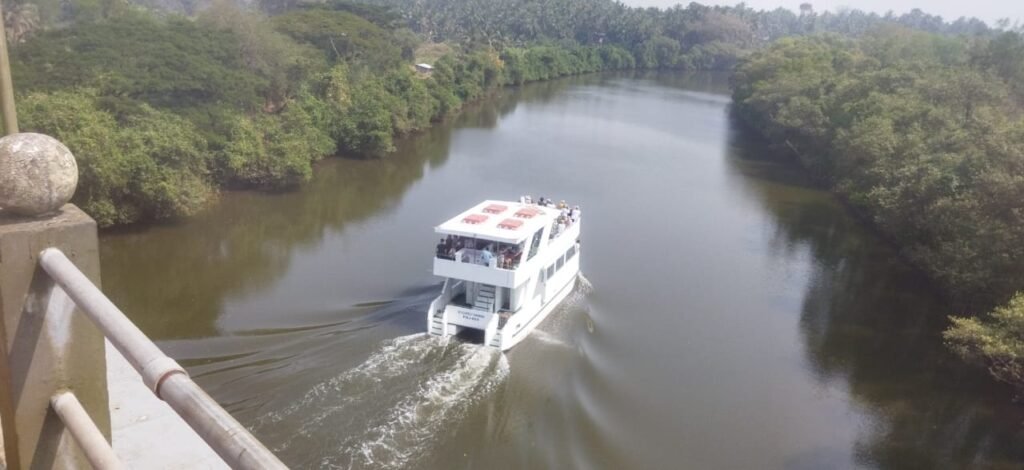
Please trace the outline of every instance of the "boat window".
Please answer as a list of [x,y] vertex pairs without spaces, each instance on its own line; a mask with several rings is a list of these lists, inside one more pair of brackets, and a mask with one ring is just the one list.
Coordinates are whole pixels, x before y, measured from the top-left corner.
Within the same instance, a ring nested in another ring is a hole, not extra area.
[[556,264],[556,270],[561,270],[564,265],[564,260],[562,256],[561,256],[557,259]]
[[576,246],[574,245],[567,250],[565,257],[566,261],[570,260],[575,256],[576,252]]
[[528,260],[532,259],[537,253],[539,248],[542,237],[543,227],[537,231],[533,237],[529,253],[527,259]]
[[549,279],[554,275],[555,269],[555,265],[552,265],[547,268],[547,278]]

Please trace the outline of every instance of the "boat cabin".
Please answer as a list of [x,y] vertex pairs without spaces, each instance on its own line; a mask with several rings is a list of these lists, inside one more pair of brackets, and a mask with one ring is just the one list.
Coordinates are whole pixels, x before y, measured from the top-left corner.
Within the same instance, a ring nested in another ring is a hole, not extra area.
[[465,328],[486,329],[494,313],[498,315],[495,326],[500,329],[506,319],[520,310],[532,300],[539,302],[547,281],[570,260],[578,267],[578,261],[572,259],[577,252],[579,210],[556,206],[552,203],[540,204],[525,199],[519,202],[486,200],[435,227],[435,232],[441,236],[436,248],[433,269],[435,275],[446,278],[443,291],[432,311],[438,314],[445,313],[445,323]]

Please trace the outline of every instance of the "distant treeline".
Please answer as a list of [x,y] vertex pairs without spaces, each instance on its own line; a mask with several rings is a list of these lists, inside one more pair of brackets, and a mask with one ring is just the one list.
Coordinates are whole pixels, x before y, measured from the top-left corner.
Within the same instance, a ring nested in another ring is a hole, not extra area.
[[[310,179],[314,162],[327,155],[376,156],[392,151],[394,137],[420,130],[496,87],[587,72],[639,68],[726,69],[742,57],[778,37],[828,30],[856,36],[880,24],[898,23],[949,34],[990,34],[983,22],[962,19],[950,24],[918,11],[899,17],[882,17],[857,11],[817,14],[807,8],[798,15],[783,9],[763,13],[743,7],[708,7],[697,4],[665,10],[626,7],[611,0],[426,0],[422,2],[375,0],[371,4],[334,0],[301,3],[294,0],[260,0],[259,11],[242,8],[234,1],[118,0],[13,0],[3,4],[23,130],[52,134],[67,144],[79,159],[81,178],[75,201],[104,226],[174,218],[191,215],[214,198],[219,188],[286,189]],[[414,72],[412,63],[427,61],[435,66],[429,75]]]
[[[785,39],[751,55],[738,66],[733,78],[735,111],[775,145],[794,152],[807,167],[899,246],[903,254],[944,288],[963,311],[984,311],[1011,300],[1024,284],[1024,37],[1013,32],[981,37],[950,37],[889,27],[855,40],[830,35]],[[945,339],[961,355],[984,363],[996,377],[1024,389],[1024,296],[1020,296],[985,318],[956,319]]]
[[[711,70],[726,70],[747,53],[783,37],[831,32],[853,37],[864,35],[880,26],[897,25],[929,32],[953,35],[976,35],[989,33],[990,29],[984,22],[974,18],[961,18],[951,22],[917,9],[900,16],[874,14],[852,9],[818,13],[806,2],[798,13],[782,8],[771,10],[755,10],[740,3],[736,6],[709,6],[694,2],[665,9],[632,7],[614,0],[362,0],[399,11],[407,26],[429,40],[497,44],[527,44],[539,41],[585,45],[614,44],[627,50],[634,56],[639,67]],[[288,0],[263,0],[269,2]]]

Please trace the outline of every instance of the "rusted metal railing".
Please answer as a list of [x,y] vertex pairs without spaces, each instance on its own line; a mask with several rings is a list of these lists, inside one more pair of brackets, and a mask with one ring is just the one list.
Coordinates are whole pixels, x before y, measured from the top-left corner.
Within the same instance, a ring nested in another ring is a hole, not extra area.
[[[199,436],[233,469],[287,469],[281,461],[197,385],[180,365],[167,356],[98,289],[59,249],[50,248],[43,251],[39,258],[40,265],[56,283],[139,373],[147,387],[158,397],[170,405]],[[58,394],[51,401],[56,411],[59,404],[65,410],[61,417],[89,458],[105,459],[109,457],[101,447],[110,448],[102,436],[97,440],[97,432],[86,430],[83,425],[77,424],[79,432],[70,423],[79,420],[84,411],[76,410],[74,397]],[[119,468],[115,459],[111,466],[102,468]]]

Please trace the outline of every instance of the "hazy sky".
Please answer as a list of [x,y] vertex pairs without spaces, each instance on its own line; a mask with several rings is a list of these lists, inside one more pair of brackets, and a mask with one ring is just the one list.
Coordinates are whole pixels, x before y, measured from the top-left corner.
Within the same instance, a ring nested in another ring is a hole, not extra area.
[[[816,11],[834,10],[843,6],[883,14],[890,9],[897,14],[905,13],[914,8],[919,8],[927,13],[940,15],[947,21],[954,20],[962,16],[976,17],[992,24],[996,19],[1003,18],[1017,19],[1024,22],[1024,0],[810,0]],[[783,7],[795,11],[804,0],[747,0],[745,4],[756,9],[772,9]],[[667,7],[680,3],[685,6],[691,0],[623,0],[627,5]],[[735,5],[738,1],[702,0],[697,3],[711,4]]]

